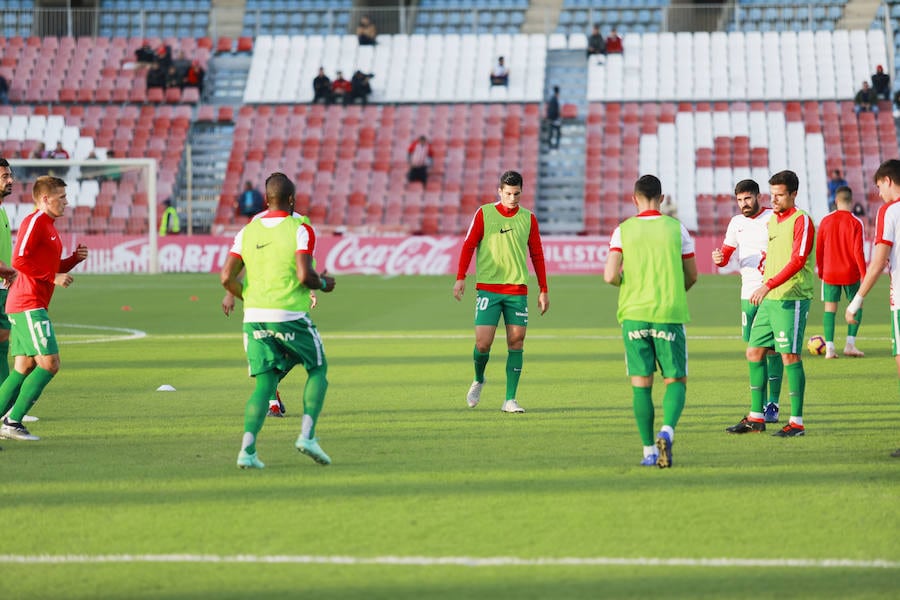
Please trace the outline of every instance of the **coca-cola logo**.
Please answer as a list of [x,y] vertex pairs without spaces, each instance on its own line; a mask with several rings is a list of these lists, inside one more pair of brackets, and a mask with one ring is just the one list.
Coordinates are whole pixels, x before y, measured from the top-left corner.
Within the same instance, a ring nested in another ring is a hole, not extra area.
[[334,273],[380,274],[393,275],[441,275],[453,272],[452,266],[455,260],[455,249],[461,242],[461,238],[449,237],[416,236],[399,239],[385,238],[362,238],[349,236],[341,240],[328,253],[324,263],[328,271]]

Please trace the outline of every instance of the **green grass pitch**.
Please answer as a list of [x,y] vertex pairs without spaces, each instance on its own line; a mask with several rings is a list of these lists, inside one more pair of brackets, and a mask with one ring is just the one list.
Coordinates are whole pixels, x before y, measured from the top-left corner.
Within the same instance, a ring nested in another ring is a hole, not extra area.
[[[222,292],[216,275],[77,276],[73,287],[57,291],[50,311],[61,343],[62,369],[32,412],[42,419],[31,427],[41,442],[0,441],[0,515],[0,598],[9,599],[199,598],[900,598],[897,500],[900,495],[900,460],[888,456],[900,444],[897,372],[890,352],[886,276],[869,297],[858,344],[868,355],[863,359],[805,357],[807,437],[795,439],[725,434],[748,409],[747,368],[738,334],[738,278],[705,275],[690,293],[688,398],[674,446],[674,469],[639,468],[640,449],[615,315],[616,292],[596,276],[551,277],[550,312],[538,317],[534,295],[519,398],[526,415],[502,415],[505,351],[502,335],[495,344],[481,405],[470,411],[463,400],[471,378],[473,290],[458,304],[451,296],[451,277],[338,277],[338,288],[313,311],[328,352],[330,389],[317,433],[335,464],[324,469],[294,450],[304,372],[293,372],[282,384],[288,418],[267,420],[257,447],[267,469],[250,472],[236,469],[244,404],[253,386],[246,374],[238,314],[225,319],[219,308]],[[806,334],[821,333],[821,303],[814,301]],[[845,326],[840,323],[836,342],[842,347]],[[164,383],[178,391],[155,392]]]

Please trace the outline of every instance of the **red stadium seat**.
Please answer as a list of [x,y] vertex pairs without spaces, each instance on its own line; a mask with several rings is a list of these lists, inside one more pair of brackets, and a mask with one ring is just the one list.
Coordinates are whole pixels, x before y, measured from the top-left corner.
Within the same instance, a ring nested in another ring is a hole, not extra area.
[[237,52],[252,52],[253,48],[253,41],[252,37],[243,36],[238,38],[237,45]]
[[162,103],[165,99],[165,91],[161,88],[149,88],[146,92],[146,101],[153,103]]
[[233,42],[232,38],[225,36],[220,36],[217,42],[216,51],[220,53],[228,52],[232,52]]

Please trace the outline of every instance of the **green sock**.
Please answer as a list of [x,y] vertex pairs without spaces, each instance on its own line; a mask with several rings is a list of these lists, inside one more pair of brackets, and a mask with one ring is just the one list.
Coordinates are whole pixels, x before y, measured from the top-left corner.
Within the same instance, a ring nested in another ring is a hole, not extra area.
[[802,361],[784,366],[788,378],[791,404],[791,416],[802,417],[805,388],[806,379]]
[[855,324],[848,324],[847,335],[849,336],[856,337],[862,320],[863,312],[863,308],[860,308],[854,315],[856,322]]
[[767,377],[767,365],[765,360],[757,362],[749,362],[749,374],[751,401],[750,411],[760,413],[764,412],[765,388]]
[[308,378],[304,390],[303,402],[304,408],[304,421],[301,425],[301,435],[306,439],[313,439],[315,436],[315,427],[320,413],[323,407],[328,386],[328,382],[326,376],[328,367],[324,365],[308,371]]
[[671,426],[674,429],[678,422],[684,407],[686,399],[686,383],[682,381],[676,381],[666,385],[666,389],[663,399],[663,425]]
[[255,376],[256,386],[245,406],[244,427],[244,441],[242,449],[251,454],[256,454],[256,438],[263,425],[268,409],[268,400],[273,394],[273,390],[277,388],[278,378],[275,372],[269,371]]
[[21,387],[26,377],[27,376],[13,369],[0,386],[0,417],[6,414],[12,407],[15,402]]
[[278,383],[269,400],[271,404],[272,402],[277,402],[277,393],[278,387],[283,379],[287,373],[285,372],[278,372]]
[[784,365],[780,354],[776,353],[767,355],[766,360],[768,387],[768,402],[778,404],[779,402],[783,376]]
[[11,421],[20,422],[36,402],[44,389],[54,376],[54,374],[40,367],[36,367],[24,380],[21,385],[20,391],[11,411],[9,417]]
[[835,318],[836,312],[823,312],[823,319],[824,337],[827,342],[834,342]]
[[9,375],[10,371],[8,358],[9,346],[9,341],[4,342],[0,342],[0,384]]
[[654,408],[652,400],[652,387],[640,387],[632,386],[633,396],[633,407],[640,437],[644,446],[650,446],[654,445]]
[[506,365],[506,400],[515,399],[523,364],[523,350],[509,350]]
[[484,375],[487,363],[490,357],[490,353],[480,353],[477,348],[473,350],[473,355],[475,371],[475,381],[484,383]]

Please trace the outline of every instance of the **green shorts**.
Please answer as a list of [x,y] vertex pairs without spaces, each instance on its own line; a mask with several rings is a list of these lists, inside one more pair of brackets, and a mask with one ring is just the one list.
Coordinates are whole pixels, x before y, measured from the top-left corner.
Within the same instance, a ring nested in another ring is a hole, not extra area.
[[683,324],[664,323],[653,323],[640,321],[624,320],[622,324],[623,339],[626,353],[626,371],[629,376],[650,376],[655,372],[658,365],[663,377],[676,379],[687,377],[687,353],[685,327]]
[[753,322],[748,342],[750,347],[774,347],[775,351],[781,354],[800,354],[805,343],[804,334],[811,300],[776,300],[764,299],[760,305],[756,316]]
[[833,302],[837,303],[841,300],[842,292],[848,300],[853,300],[852,299],[858,291],[860,287],[860,282],[847,285],[834,285],[823,282],[822,281],[821,298],[823,302]]
[[274,370],[286,373],[299,363],[309,370],[318,367],[327,367],[323,343],[314,324],[307,317],[294,321],[269,323],[249,322],[243,323],[244,342],[251,376]]
[[505,325],[515,325],[527,327],[528,319],[528,295],[519,295],[501,294],[478,290],[476,296],[475,326],[498,326],[502,313]]
[[891,329],[892,351],[892,356],[897,356],[900,352],[898,349],[898,344],[900,344],[900,310],[891,310]]
[[748,342],[750,338],[750,332],[756,315],[758,311],[758,306],[753,304],[747,299],[741,299],[741,316],[742,338],[744,342]]
[[46,309],[36,309],[7,315],[12,326],[10,336],[10,354],[14,356],[26,356],[53,355],[59,353],[58,345],[53,328]]

